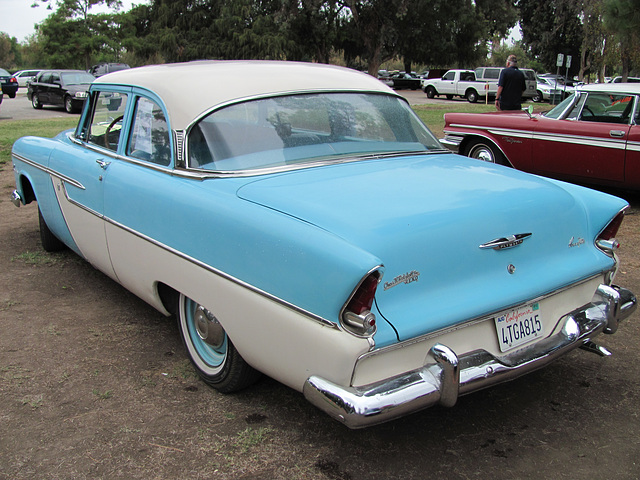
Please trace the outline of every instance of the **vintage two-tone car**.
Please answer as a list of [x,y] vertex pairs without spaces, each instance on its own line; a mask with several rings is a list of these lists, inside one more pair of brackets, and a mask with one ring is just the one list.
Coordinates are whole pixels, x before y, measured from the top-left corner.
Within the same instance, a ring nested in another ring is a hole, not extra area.
[[[285,62],[199,62],[134,68],[106,75],[93,82],[77,128],[53,139],[26,137],[14,143],[12,157],[17,187],[12,197],[16,205],[38,201],[42,245],[47,251],[68,247],[164,314],[176,314],[188,356],[204,381],[224,393],[246,387],[263,373],[303,393],[310,402],[352,428],[377,424],[435,404],[454,406],[458,396],[523,375],[580,346],[606,355],[593,339],[600,333],[612,333],[637,307],[633,293],[612,283],[618,266],[615,236],[628,203],[619,198],[456,155],[441,146],[401,96],[371,76],[339,67]],[[179,87],[189,77],[191,95]]]
[[481,114],[445,113],[445,138],[441,141],[452,150],[474,158],[510,166],[523,171],[586,184],[601,185],[640,190],[640,84],[608,84],[579,85],[571,95],[547,113],[534,115],[528,112],[496,112]]

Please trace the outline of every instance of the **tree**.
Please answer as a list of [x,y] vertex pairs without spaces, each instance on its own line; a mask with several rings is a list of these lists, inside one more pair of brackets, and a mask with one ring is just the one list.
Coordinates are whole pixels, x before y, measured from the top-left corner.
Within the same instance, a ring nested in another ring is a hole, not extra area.
[[626,81],[630,70],[634,65],[640,65],[639,51],[640,47],[640,0],[606,0],[604,6],[604,21],[605,27],[609,32],[613,33],[619,43],[621,56],[623,81]]
[[330,58],[337,45],[338,40],[340,20],[344,14],[345,9],[343,5],[334,1],[320,0],[283,0],[283,15],[281,25],[284,34],[290,42],[286,55],[287,59],[294,60],[314,60],[321,63],[329,63]]
[[372,75],[376,75],[381,64],[385,61],[394,57],[397,53],[398,33],[398,19],[407,13],[407,4],[410,0],[344,0],[345,12],[340,25],[341,38],[339,42],[345,53],[347,59],[353,61],[357,56],[366,60],[368,72]]
[[7,34],[3,32],[0,32],[0,65],[6,68],[10,68],[15,67],[16,63],[16,52],[17,42],[15,37],[12,38]]
[[[88,69],[94,60],[106,51],[117,52],[119,41],[118,29],[114,22],[117,17],[103,14],[96,15],[90,13],[91,8],[97,5],[106,5],[117,10],[122,4],[120,0],[55,0],[56,10],[37,27],[38,37],[43,50],[49,58],[48,65],[57,68],[81,68]],[[46,5],[48,9],[53,10],[53,0],[37,0],[33,6]]]
[[523,36],[522,41],[527,50],[541,62],[547,70],[554,70],[557,54],[571,55],[573,59],[569,75],[575,75],[579,67],[580,48],[583,38],[582,13],[582,1],[570,0],[517,0],[516,4],[520,12],[520,24]]

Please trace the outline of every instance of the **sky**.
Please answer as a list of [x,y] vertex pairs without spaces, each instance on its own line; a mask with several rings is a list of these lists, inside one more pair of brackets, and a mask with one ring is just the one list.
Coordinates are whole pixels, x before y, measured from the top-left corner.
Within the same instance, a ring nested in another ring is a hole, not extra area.
[[[27,37],[35,33],[34,25],[41,22],[53,12],[53,10],[47,10],[47,5],[41,5],[35,8],[31,7],[35,0],[0,0],[0,32],[6,33],[11,37],[16,37],[19,43],[23,43]],[[134,2],[131,0],[122,0],[123,6],[120,10],[121,12],[128,11],[131,7],[133,3],[138,4],[146,3],[142,0],[138,0]],[[95,7],[90,10],[90,13],[107,13],[109,10],[105,7]],[[55,9],[55,0],[49,0],[53,3]]]

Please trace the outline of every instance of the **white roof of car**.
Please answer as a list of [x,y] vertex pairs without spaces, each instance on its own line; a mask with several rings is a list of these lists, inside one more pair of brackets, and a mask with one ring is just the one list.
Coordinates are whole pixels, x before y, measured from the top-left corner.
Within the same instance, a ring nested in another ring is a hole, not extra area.
[[181,130],[186,128],[204,113],[218,106],[244,99],[260,96],[293,93],[340,91],[360,91],[396,93],[377,79],[367,74],[346,68],[321,64],[275,61],[193,61],[195,62],[154,65],[118,71],[100,77],[94,84],[109,84],[141,87],[157,94],[166,105],[173,129]]
[[617,94],[632,94],[636,95],[640,94],[640,83],[596,83],[592,84],[582,85],[576,87],[576,91],[603,92]]

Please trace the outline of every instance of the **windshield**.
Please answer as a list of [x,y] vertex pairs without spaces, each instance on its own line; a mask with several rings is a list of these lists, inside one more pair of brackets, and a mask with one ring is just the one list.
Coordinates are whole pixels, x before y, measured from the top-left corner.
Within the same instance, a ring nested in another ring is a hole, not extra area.
[[373,155],[424,152],[444,149],[439,142],[417,117],[408,105],[400,99],[390,95],[358,93],[321,93],[315,94],[293,95],[249,101],[229,106],[213,112],[195,124],[188,134],[188,149],[189,167],[204,170],[227,172],[278,167],[294,167],[313,162]]
[[575,101],[575,94],[572,94],[569,96],[551,110],[545,113],[544,112],[544,116],[550,118],[558,119],[567,108],[570,105]]
[[61,73],[62,80],[65,85],[90,84],[95,80],[94,76],[88,73],[84,72],[74,72],[70,73]]

